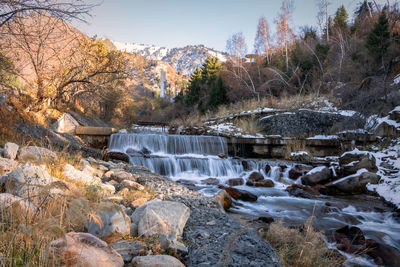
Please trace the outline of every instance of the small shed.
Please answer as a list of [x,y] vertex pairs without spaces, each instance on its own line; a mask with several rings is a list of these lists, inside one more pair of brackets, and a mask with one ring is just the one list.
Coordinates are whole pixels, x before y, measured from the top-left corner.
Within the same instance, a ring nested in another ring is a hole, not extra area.
[[64,113],[55,123],[53,126],[54,130],[60,133],[67,133],[73,135],[75,134],[76,127],[80,125],[74,117],[68,113]]

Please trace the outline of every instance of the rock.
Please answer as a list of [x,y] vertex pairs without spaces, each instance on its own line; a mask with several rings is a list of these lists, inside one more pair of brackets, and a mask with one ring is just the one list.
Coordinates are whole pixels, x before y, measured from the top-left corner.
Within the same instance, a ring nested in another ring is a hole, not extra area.
[[376,166],[376,160],[374,156],[370,153],[365,151],[361,151],[357,149],[355,149],[355,150],[343,153],[339,158],[339,164],[342,165],[346,165],[353,162],[360,161],[365,158],[369,159],[373,164],[374,165]]
[[[14,170],[8,174],[6,178],[2,180],[6,192],[11,193],[24,198],[31,198],[34,196],[38,196],[39,189],[48,186],[53,183],[57,182],[64,183],[59,180],[53,177],[47,173],[45,169],[31,164],[26,164]],[[50,190],[50,192],[55,193],[60,192],[55,188]]]
[[124,180],[136,181],[132,174],[125,171],[117,171],[112,173],[111,174],[111,179],[112,179],[120,183]]
[[19,147],[18,145],[14,143],[9,142],[4,145],[4,149],[3,156],[6,158],[13,160],[16,158],[18,151]]
[[246,185],[247,185],[251,186],[255,184],[256,181],[260,181],[264,179],[264,177],[261,173],[257,172],[252,172],[249,176],[248,181],[247,179]]
[[230,187],[220,187],[223,189],[233,198],[236,200],[241,200],[246,201],[253,202],[257,201],[258,197],[255,195],[247,191]]
[[18,156],[18,161],[29,162],[41,163],[44,162],[51,162],[55,161],[57,157],[56,153],[48,149],[40,147],[32,146],[28,146],[26,147],[22,147],[19,149]]
[[142,256],[134,257],[132,261],[132,266],[135,267],[161,267],[159,266],[166,267],[185,267],[185,265],[183,264],[177,259],[171,256],[167,255],[149,255],[147,256]]
[[[75,167],[69,164],[65,164],[62,169],[62,174],[67,178],[75,182],[84,184],[85,185],[96,185],[101,184],[101,179],[94,176],[87,172],[80,171],[74,168]],[[87,164],[85,167],[88,166]]]
[[184,179],[180,179],[175,182],[182,184],[183,185],[184,185],[192,187],[195,187],[196,182],[191,180]]
[[274,187],[275,184],[274,183],[271,179],[266,179],[264,180],[256,181],[253,185],[253,186],[258,187]]
[[104,184],[102,183],[99,185],[102,190],[106,195],[110,195],[114,194],[116,190],[114,186],[109,184]]
[[141,191],[145,189],[144,186],[136,182],[129,180],[124,180],[120,183],[122,188],[127,188],[133,190],[137,190]]
[[144,147],[139,151],[143,154],[146,155],[152,154],[151,153],[151,152],[148,148]]
[[130,235],[130,219],[124,212],[122,207],[112,204],[111,205],[105,206],[96,211],[98,217],[92,219],[86,224],[86,228],[88,232],[98,237],[107,242],[114,242],[121,239],[125,236]]
[[347,253],[355,254],[358,253],[362,253],[365,249],[366,248],[365,239],[363,232],[359,228],[354,226],[350,227],[346,225],[346,226],[343,227],[339,229],[334,232],[334,237],[337,243],[337,248]]
[[324,166],[321,166],[314,168],[301,178],[302,183],[306,185],[310,185],[323,184],[327,182],[332,178],[332,174],[330,169]]
[[103,158],[105,161],[116,160],[117,160],[129,163],[130,161],[129,156],[127,154],[120,152],[106,152]]
[[289,170],[289,174],[288,172],[289,178],[290,178],[294,180],[298,179],[299,177],[303,175],[307,172],[311,170],[313,168],[308,168],[305,166],[301,165],[297,165],[295,166]]
[[261,216],[260,218],[259,216],[257,220],[261,221],[268,224],[272,223],[276,220],[272,217],[270,216]]
[[379,243],[376,241],[371,239],[367,239],[365,243],[367,248],[366,250],[368,255],[374,259],[375,264],[379,265],[380,266],[400,266],[400,251],[394,247],[384,244]]
[[210,185],[217,185],[219,184],[219,180],[215,178],[206,178],[208,179],[201,180],[202,185],[203,184]]
[[[190,215],[190,209],[185,205],[179,202],[165,201],[150,201],[138,207],[132,215],[131,217],[132,221],[132,225],[131,234],[134,236],[138,235],[141,236],[146,236],[175,234],[176,236],[180,236],[187,221]],[[137,226],[137,233],[135,232]]]
[[39,212],[39,208],[34,204],[17,196],[12,195],[7,193],[1,193],[0,196],[0,208],[9,210],[8,209],[16,204],[18,204],[22,211],[22,212],[21,216],[28,215],[26,216],[30,218]]
[[265,169],[265,173],[268,174],[271,170],[271,166],[270,165],[266,165],[264,171]]
[[119,241],[111,244],[111,246],[116,252],[122,256],[124,262],[127,264],[131,263],[132,259],[136,256],[145,254],[147,251],[146,252],[146,247],[144,245],[137,241],[127,240],[121,240]]
[[98,170],[94,168],[89,165],[84,165],[81,169],[81,171],[88,174],[92,176],[102,177],[103,173],[103,171]]
[[85,159],[81,158],[83,159],[80,159],[79,163],[83,166],[88,165],[90,165],[90,162]]
[[291,161],[303,163],[307,163],[311,162],[312,158],[312,156],[310,156],[308,152],[304,151],[298,151],[296,152],[292,152],[290,155],[289,160]]
[[106,184],[114,187],[115,191],[119,191],[121,187],[120,183],[118,183],[118,182],[114,180],[111,180],[106,183]]
[[159,238],[159,242],[161,246],[161,248],[165,250],[166,251],[173,253],[177,253],[182,256],[183,256],[187,255],[188,251],[187,247],[182,243],[178,241],[175,235],[171,234],[167,235],[169,236],[161,235]]
[[286,188],[286,191],[291,195],[298,197],[310,199],[314,199],[315,197],[315,196],[319,195],[319,192],[308,186],[301,185],[297,184],[294,184]]
[[358,116],[351,117],[338,114],[306,110],[298,110],[294,112],[290,112],[267,116],[258,120],[259,125],[261,126],[265,134],[270,135],[293,136],[306,136],[311,134],[316,135],[328,133],[335,125],[342,125],[348,129],[361,128],[365,125],[365,121]]
[[227,157],[228,156],[222,153],[221,153],[217,155],[219,156],[218,157],[222,159],[226,159]]
[[137,199],[131,202],[131,206],[134,207],[136,207],[146,203],[147,201],[148,203],[148,199],[144,198],[140,198],[138,199]]
[[[376,161],[375,157],[371,154],[362,154],[358,156],[359,160],[353,161],[344,165],[342,165],[343,169],[344,175],[350,175],[355,173],[359,170],[364,168],[371,172],[376,172],[377,170]],[[342,160],[342,162],[346,162],[348,160]],[[348,158],[350,157],[344,156],[344,158]]]
[[61,238],[51,242],[47,251],[48,257],[54,257],[64,265],[62,266],[79,267],[83,266],[88,267],[114,267],[123,266],[124,262],[121,256],[113,249],[108,246],[107,243],[88,233],[79,233],[71,232],[65,235],[65,239]]
[[7,172],[15,170],[18,166],[18,162],[10,159],[0,157],[0,175],[5,172]]
[[237,186],[242,185],[244,184],[244,180],[241,178],[231,178],[233,179],[229,179],[226,183],[228,185],[232,187],[233,186]]
[[326,185],[327,193],[333,195],[339,192],[343,193],[352,194],[356,194],[366,192],[367,188],[366,187],[367,184],[376,184],[380,181],[380,176],[374,173],[369,172],[365,169],[360,169],[357,173],[340,179],[336,181],[330,183]]
[[230,210],[229,209],[232,205],[232,200],[228,193],[224,190],[221,190],[218,194],[214,196],[215,200],[216,198],[218,202],[222,208],[226,211]]

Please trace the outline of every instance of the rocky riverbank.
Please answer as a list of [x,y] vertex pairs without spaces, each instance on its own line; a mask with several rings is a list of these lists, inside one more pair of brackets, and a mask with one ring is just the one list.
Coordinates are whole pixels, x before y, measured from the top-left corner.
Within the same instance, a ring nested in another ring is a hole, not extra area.
[[[148,169],[121,162],[105,161],[92,158],[76,158],[67,160],[65,154],[34,146],[22,147],[8,142],[1,151],[0,164],[2,193],[0,194],[1,220],[8,226],[1,229],[2,243],[8,241],[9,247],[1,245],[1,261],[6,265],[12,265],[17,263],[46,265],[57,264],[72,266],[170,266],[281,266],[279,256],[264,239],[224,212],[222,204],[215,198],[210,198],[171,181],[167,178],[150,172]],[[59,234],[49,234],[43,225],[45,221],[58,222]],[[24,231],[18,230],[15,214],[22,209],[24,213],[23,227],[29,227]],[[12,230],[20,237],[20,244],[14,244],[15,240],[9,239]],[[39,253],[29,259],[22,256],[35,249],[40,249]],[[32,238],[32,234],[38,234],[38,240]],[[11,251],[9,246],[15,246]]]

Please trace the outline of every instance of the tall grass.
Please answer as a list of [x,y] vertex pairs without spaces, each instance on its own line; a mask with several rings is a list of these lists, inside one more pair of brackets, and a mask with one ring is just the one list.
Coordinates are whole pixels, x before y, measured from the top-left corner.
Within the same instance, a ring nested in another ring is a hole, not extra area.
[[312,216],[306,222],[303,228],[300,229],[296,228],[291,228],[285,227],[281,221],[271,224],[268,232],[264,234],[264,237],[278,253],[280,255],[282,262],[285,267],[313,267],[336,266],[341,266],[344,261],[343,257],[328,248],[323,238],[323,232],[315,231],[312,225]]

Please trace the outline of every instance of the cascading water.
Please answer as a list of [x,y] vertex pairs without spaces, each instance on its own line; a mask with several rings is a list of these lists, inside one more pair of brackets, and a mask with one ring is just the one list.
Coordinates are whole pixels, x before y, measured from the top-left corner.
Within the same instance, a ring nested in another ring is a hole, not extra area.
[[[273,180],[275,184],[274,188],[251,187],[244,185],[236,186],[236,188],[252,192],[258,196],[257,202],[253,203],[239,201],[240,205],[232,208],[235,210],[255,215],[272,216],[276,218],[281,218],[290,225],[301,225],[311,216],[316,216],[314,226],[327,232],[332,231],[346,225],[355,225],[361,228],[366,236],[400,249],[400,225],[390,211],[377,213],[370,205],[365,205],[364,199],[321,196],[317,199],[308,199],[290,196],[284,189],[289,185],[295,183],[301,183],[300,178],[293,182],[288,176],[289,170],[295,163],[283,163],[287,168],[281,167],[278,161],[225,158],[219,158],[219,154],[228,155],[227,141],[224,137],[201,136],[189,136],[147,133],[138,133],[136,134],[112,134],[110,141],[109,150],[127,153],[132,164],[144,166],[156,173],[167,176],[173,180],[186,179],[194,182],[199,190],[207,195],[214,195],[218,190],[217,186],[201,184],[201,180],[212,177],[218,179],[220,184],[225,184],[229,178],[243,178],[245,181],[253,170],[259,172],[266,178]],[[341,210],[332,209],[327,214],[327,201],[346,207]]]

